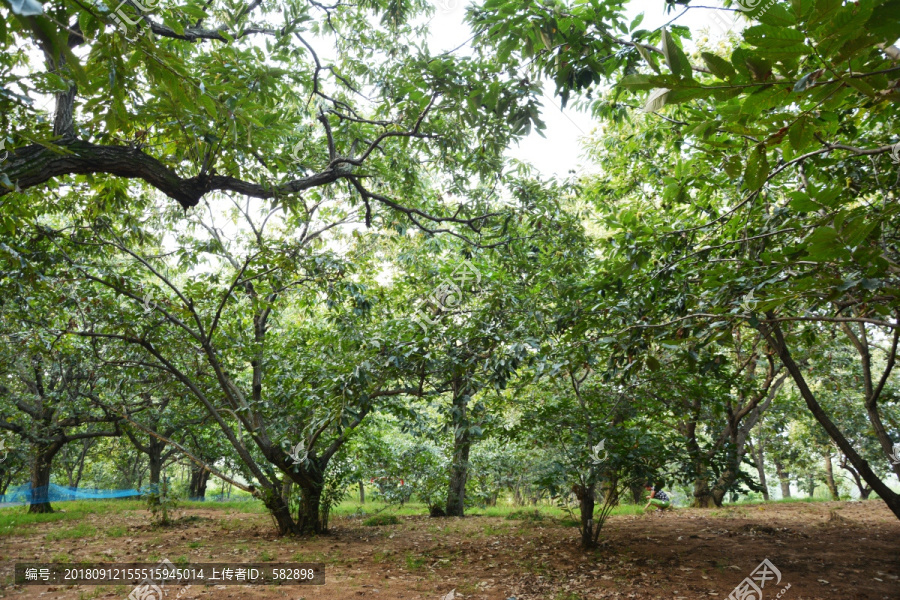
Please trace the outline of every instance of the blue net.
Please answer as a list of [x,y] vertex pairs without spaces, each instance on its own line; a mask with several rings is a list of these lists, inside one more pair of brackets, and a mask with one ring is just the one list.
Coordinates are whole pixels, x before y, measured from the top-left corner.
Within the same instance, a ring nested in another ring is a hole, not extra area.
[[137,490],[108,490],[92,488],[75,488],[51,484],[47,486],[32,489],[30,484],[8,488],[6,495],[0,496],[0,503],[31,504],[35,499],[39,502],[58,502],[93,499],[107,499],[140,496],[141,492]]

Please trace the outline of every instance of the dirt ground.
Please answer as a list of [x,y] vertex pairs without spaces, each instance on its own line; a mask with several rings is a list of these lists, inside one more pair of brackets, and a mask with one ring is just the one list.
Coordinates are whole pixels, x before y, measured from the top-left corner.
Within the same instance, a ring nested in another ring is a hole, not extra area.
[[[440,519],[401,517],[401,524],[370,528],[353,518],[333,518],[332,533],[313,539],[278,538],[267,515],[203,508],[183,509],[177,524],[166,529],[149,526],[145,511],[129,511],[113,515],[87,515],[84,520],[97,532],[84,538],[58,539],[51,533],[78,525],[71,521],[39,524],[0,538],[0,581],[12,582],[13,563],[46,561],[147,562],[163,559],[197,562],[324,562],[326,583],[322,586],[192,586],[179,599],[273,599],[311,600],[364,599],[442,600],[454,589],[457,600],[590,600],[599,598],[691,600],[725,598],[766,558],[782,572],[780,584],[770,581],[763,591],[763,599],[806,600],[900,600],[900,523],[880,501],[752,505],[715,510],[680,509],[663,514],[611,517],[605,526],[601,548],[586,553],[577,548],[577,529],[554,520],[513,520],[491,517]],[[6,586],[0,587],[0,596],[8,598],[125,598],[131,590],[124,586]]]

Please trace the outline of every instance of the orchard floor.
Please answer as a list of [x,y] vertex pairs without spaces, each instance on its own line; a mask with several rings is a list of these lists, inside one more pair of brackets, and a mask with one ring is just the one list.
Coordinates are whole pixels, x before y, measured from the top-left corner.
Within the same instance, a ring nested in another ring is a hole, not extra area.
[[740,505],[714,510],[679,509],[664,514],[612,516],[606,525],[600,549],[586,553],[577,548],[577,529],[552,518],[516,520],[483,516],[443,519],[401,515],[399,525],[365,527],[359,518],[334,517],[331,534],[311,539],[278,538],[266,514],[192,504],[178,511],[179,522],[165,529],[149,526],[147,513],[132,502],[130,508],[106,509],[55,522],[20,523],[0,529],[0,596],[7,598],[125,598],[131,589],[124,586],[11,586],[13,563],[35,561],[151,562],[166,558],[175,562],[325,562],[326,585],[285,587],[192,586],[183,599],[440,600],[453,590],[463,600],[585,600],[601,598],[642,599],[724,599],[766,557],[783,573],[779,586],[769,581],[762,598],[771,600],[788,585],[782,600],[897,600],[900,596],[900,523],[880,501]]

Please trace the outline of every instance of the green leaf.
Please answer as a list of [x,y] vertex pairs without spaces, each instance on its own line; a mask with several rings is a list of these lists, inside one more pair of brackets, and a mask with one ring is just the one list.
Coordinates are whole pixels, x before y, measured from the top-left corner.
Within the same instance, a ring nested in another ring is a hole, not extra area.
[[822,208],[820,204],[811,199],[807,194],[799,191],[789,193],[789,197],[791,198],[790,207],[797,212],[810,212],[818,210]]
[[783,5],[778,3],[771,6],[766,10],[757,15],[756,18],[762,24],[782,27],[788,27],[796,25],[797,21],[796,17]]
[[754,147],[748,160],[744,175],[744,187],[751,191],[759,190],[764,184],[769,174],[769,167],[764,146],[761,145]]
[[657,74],[661,73],[661,72],[654,56],[645,48],[640,44],[636,44],[635,48],[648,64]]
[[618,82],[617,86],[638,90],[650,90],[659,86],[655,83],[656,77],[645,74],[632,74],[624,77]]
[[683,51],[677,44],[668,29],[663,29],[662,34],[662,46],[661,50],[672,73],[678,77],[691,78],[691,66],[687,57]]
[[644,105],[642,110],[647,113],[653,113],[659,110],[667,104],[666,100],[667,96],[670,92],[670,90],[663,88],[658,88],[651,91]]
[[744,30],[744,39],[751,44],[763,48],[781,48],[795,46],[804,42],[805,38],[804,34],[797,30],[781,26],[757,25],[748,28]]
[[797,120],[789,129],[789,138],[792,148],[799,153],[810,145],[814,139],[815,127],[811,118],[805,115]]
[[705,64],[714,75],[720,79],[724,80],[728,80],[735,76],[736,72],[735,70],[729,62],[723,58],[708,52],[702,52],[701,57]]

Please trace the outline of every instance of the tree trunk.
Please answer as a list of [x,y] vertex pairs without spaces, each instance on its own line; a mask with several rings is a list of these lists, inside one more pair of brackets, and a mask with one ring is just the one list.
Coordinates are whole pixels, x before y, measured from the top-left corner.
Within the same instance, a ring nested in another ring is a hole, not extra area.
[[835,481],[833,471],[833,467],[830,453],[826,453],[824,456],[824,463],[827,485],[833,500],[840,500],[838,488]]
[[286,477],[285,477],[282,483],[282,489],[281,493],[282,499],[286,505],[290,503],[291,494],[293,486],[293,481]]
[[[736,480],[736,471],[731,468],[727,468],[721,475],[711,492],[711,497],[716,507],[723,507],[724,498],[728,490]],[[732,501],[735,500],[736,494],[733,494]]]
[[31,500],[28,513],[49,513],[53,512],[49,499],[49,488],[53,459],[62,446],[58,441],[45,446],[37,446],[31,473]]
[[643,503],[644,487],[639,483],[632,483],[629,487],[632,496],[633,504],[639,505]]
[[[900,518],[900,495],[890,489],[872,469],[866,460],[860,456],[822,407],[809,387],[800,369],[789,352],[781,329],[772,312],[768,311],[765,315],[771,324],[761,328],[771,348],[777,352],[782,362],[791,375],[808,408],[842,453],[871,488],[875,491],[897,518]],[[876,400],[873,398],[867,398],[867,406]]]
[[210,473],[207,469],[200,467],[196,465],[192,465],[190,469],[189,498],[193,500],[201,501],[205,501],[205,496]]
[[192,465],[190,468],[190,477],[188,497],[191,500],[197,499],[198,495],[198,489],[199,479],[202,468],[196,465]]
[[165,448],[166,444],[152,435],[147,446],[149,461],[149,482],[150,486],[159,484],[164,461],[163,452]]
[[446,511],[447,516],[464,516],[465,487],[468,473],[471,438],[469,434],[467,417],[468,387],[457,382],[455,385],[453,401],[454,419],[454,448],[450,474]]
[[756,466],[764,500],[769,501],[770,499],[766,480],[764,456],[764,446],[762,440],[758,440],[756,445],[750,449]]
[[790,481],[789,473],[785,471],[781,461],[776,459],[774,462],[776,469],[776,473],[779,480],[781,491],[782,499],[791,498]]
[[579,502],[580,520],[581,545],[583,549],[591,549],[594,545],[594,523],[593,518],[594,514],[595,502],[593,486],[574,485],[573,490]]
[[197,488],[197,496],[200,501],[205,501],[205,496],[210,475],[209,471],[205,469],[202,469],[199,475],[199,480]]
[[300,485],[301,496],[298,510],[297,529],[297,533],[304,535],[323,533],[328,526],[322,522],[321,505],[321,495],[324,481],[318,481],[307,485]]
[[446,512],[447,516],[464,516],[465,486],[468,473],[468,462],[471,445],[467,431],[455,439],[453,462],[451,469]]
[[709,486],[708,476],[704,473],[696,478],[694,482],[693,499],[691,506],[693,508],[711,508],[715,505],[715,501]]
[[817,486],[815,479],[812,475],[807,475],[807,492],[809,497],[812,498],[814,497],[814,492]]
[[361,478],[358,482],[359,496],[359,503],[361,504],[365,504],[365,489],[364,484],[362,479]]
[[299,526],[292,518],[288,504],[284,502],[280,494],[271,489],[267,489],[263,501],[275,521],[279,534],[284,535],[296,534],[301,532]]

